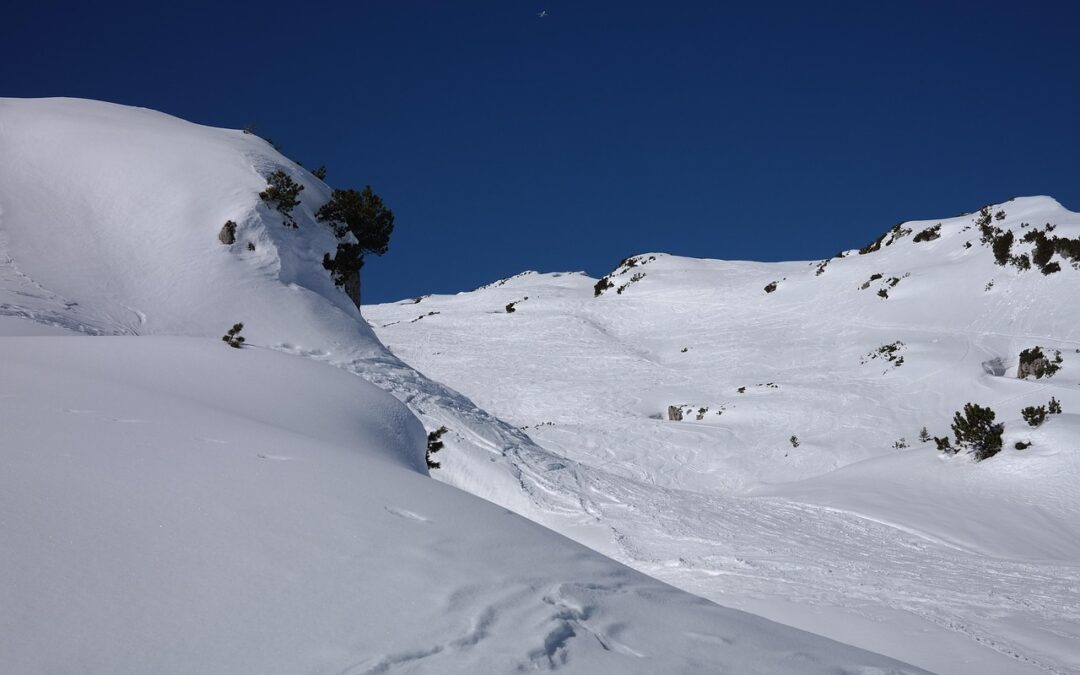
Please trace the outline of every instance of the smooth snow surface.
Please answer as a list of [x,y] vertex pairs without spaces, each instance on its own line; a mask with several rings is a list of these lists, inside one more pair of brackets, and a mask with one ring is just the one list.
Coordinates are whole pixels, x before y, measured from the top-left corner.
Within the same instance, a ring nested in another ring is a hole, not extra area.
[[[944,673],[1080,673],[1080,356],[1080,271],[1057,255],[1062,271],[1049,275],[996,265],[975,224],[977,214],[902,224],[908,232],[861,256],[856,250],[828,261],[763,264],[641,254],[615,268],[609,289],[594,297],[595,280],[579,273],[524,274],[455,296],[432,296],[367,308],[365,315],[395,354],[518,429],[510,446],[486,447],[442,412],[426,411],[455,430],[439,477],[513,508],[651,575],[709,598]],[[978,465],[967,454],[947,458],[917,438],[923,425],[935,436],[948,436],[951,416],[968,401],[991,406],[1006,427],[1004,452]],[[1013,255],[1032,253],[1024,233],[1055,223],[1054,236],[1080,238],[1080,217],[1047,197],[1033,197],[992,205],[994,226],[1015,232]],[[1017,380],[1018,353],[1035,345],[1062,356],[1061,370],[1051,378]],[[1034,430],[1021,420],[1021,407],[1045,404],[1054,395],[1065,410]],[[508,481],[495,480],[491,452],[509,461]],[[938,239],[914,242],[915,235],[941,222]],[[880,347],[896,343],[903,364],[885,359]],[[684,420],[669,421],[669,406],[677,406]],[[1027,450],[1014,450],[1017,441],[1033,442]]]
[[[898,662],[716,604],[658,582],[489,502],[428,478],[423,459],[424,429],[400,398],[427,422],[452,425],[454,440],[442,454],[447,478],[530,516],[537,516],[542,481],[556,477],[551,507],[579,499],[561,485],[572,460],[561,460],[455,392],[425,377],[387,352],[320,265],[334,238],[310,217],[329,189],[255,136],[194,125],[151,111],[86,101],[0,99],[0,589],[0,671],[15,673],[490,673],[556,670],[579,673],[921,673]],[[266,173],[281,167],[306,186],[294,231],[257,200]],[[236,321],[244,321],[249,348],[232,350],[218,339]],[[227,218],[238,222],[237,244],[221,246],[216,234]]]

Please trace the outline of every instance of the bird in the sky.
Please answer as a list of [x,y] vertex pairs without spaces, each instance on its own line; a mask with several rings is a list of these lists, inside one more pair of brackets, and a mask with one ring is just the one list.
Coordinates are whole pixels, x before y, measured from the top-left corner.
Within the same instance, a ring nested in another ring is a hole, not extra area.
[[545,18],[548,14],[549,13],[545,10],[540,11],[542,12],[537,13],[538,18]]

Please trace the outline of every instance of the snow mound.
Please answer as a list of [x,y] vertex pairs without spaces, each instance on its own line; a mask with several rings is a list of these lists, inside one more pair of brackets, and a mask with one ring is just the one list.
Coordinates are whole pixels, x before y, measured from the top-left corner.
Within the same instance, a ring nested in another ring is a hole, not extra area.
[[5,369],[0,388],[3,470],[0,474],[0,570],[0,661],[8,672],[159,673],[204,672],[261,673],[504,672],[559,668],[569,672],[704,672],[723,665],[741,672],[916,672],[876,656],[714,605],[645,577],[489,503],[427,479],[422,465],[424,430],[404,406],[382,391],[339,369],[260,349],[233,350],[203,338],[0,337]]

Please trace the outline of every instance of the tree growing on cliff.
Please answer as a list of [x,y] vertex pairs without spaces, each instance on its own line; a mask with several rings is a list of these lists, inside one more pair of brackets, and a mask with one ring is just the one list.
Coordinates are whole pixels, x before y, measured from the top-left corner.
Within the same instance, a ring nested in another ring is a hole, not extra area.
[[315,213],[317,219],[330,225],[339,241],[333,258],[328,252],[324,257],[323,265],[332,275],[336,285],[348,288],[355,281],[358,294],[359,272],[363,266],[366,254],[382,255],[387,252],[390,237],[394,227],[394,217],[392,211],[385,206],[381,198],[375,194],[369,185],[361,191],[350,189],[333,189],[331,200]]

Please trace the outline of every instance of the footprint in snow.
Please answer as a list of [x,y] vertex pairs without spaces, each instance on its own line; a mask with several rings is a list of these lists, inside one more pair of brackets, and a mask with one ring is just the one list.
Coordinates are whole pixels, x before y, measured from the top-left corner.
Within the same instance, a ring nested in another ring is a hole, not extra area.
[[67,408],[64,412],[71,414],[91,414],[97,411],[91,410],[75,409]]
[[131,418],[113,418],[113,422],[124,424],[140,424],[149,423],[149,421],[147,420]]
[[431,520],[419,514],[403,509],[397,507],[385,506],[385,510],[395,516],[420,522],[429,522]]
[[207,437],[196,437],[196,440],[205,443],[221,445],[227,444],[227,441],[219,439]]
[[294,459],[293,457],[280,455],[275,455],[259,453],[257,456],[258,458],[266,460],[279,461],[290,461]]

